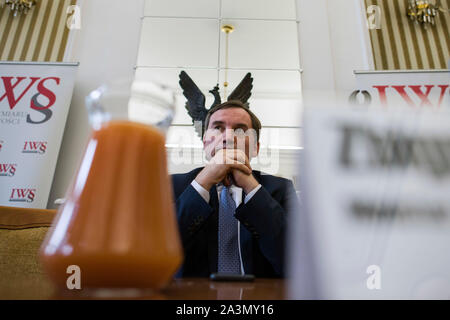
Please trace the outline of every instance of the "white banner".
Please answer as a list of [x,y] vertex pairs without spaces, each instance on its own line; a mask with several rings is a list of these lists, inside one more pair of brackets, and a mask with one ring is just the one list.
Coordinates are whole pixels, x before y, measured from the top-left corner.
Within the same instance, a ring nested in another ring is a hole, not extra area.
[[350,97],[350,100],[356,100],[356,104],[377,105],[384,107],[408,107],[416,109],[423,108],[427,108],[436,110],[441,109],[450,109],[450,70],[419,70],[415,71],[355,71],[357,88]]
[[46,208],[70,104],[74,86],[75,74],[78,64],[56,63],[42,63],[0,62],[0,205],[33,208]]
[[355,108],[323,108],[317,107],[307,109],[304,116],[305,141],[301,189],[305,206],[292,224],[291,235],[291,273],[293,281],[290,290],[291,298],[358,299],[406,299],[425,298],[450,299],[450,112],[416,111],[404,108],[402,113],[376,109],[365,111]]

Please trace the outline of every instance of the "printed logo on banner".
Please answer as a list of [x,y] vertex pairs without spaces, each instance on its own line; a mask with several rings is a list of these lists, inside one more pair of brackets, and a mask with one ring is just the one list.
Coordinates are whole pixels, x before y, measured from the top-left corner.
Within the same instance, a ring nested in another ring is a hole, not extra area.
[[47,142],[45,141],[25,141],[22,153],[30,153],[43,154],[46,152],[47,146]]
[[[0,199],[0,205],[21,207],[46,208],[53,178],[72,96],[77,67],[77,63],[52,63],[16,62],[0,61],[0,175],[0,188],[3,195]],[[7,165],[11,164],[17,164],[15,170]],[[42,175],[35,175],[41,171]]]
[[11,192],[10,198],[9,201],[12,202],[27,202],[29,203],[34,201],[36,194],[37,189],[23,188],[13,188]]
[[416,105],[411,97],[416,97],[420,99],[420,107],[427,106],[433,107],[433,102],[429,100],[430,93],[434,90],[439,90],[439,98],[435,105],[440,108],[446,92],[450,85],[410,85],[407,86],[403,85],[394,85],[390,86],[386,85],[382,85],[380,86],[373,86],[379,92],[380,101],[383,106],[387,106],[387,99],[386,90],[391,87],[392,89],[396,91],[407,104],[412,107],[415,107]]
[[17,164],[7,163],[0,163],[0,176],[6,176],[10,177],[14,176],[17,168]]
[[[60,77],[48,77],[44,78],[36,77],[14,77],[2,76],[0,83],[0,124],[6,124],[17,125],[21,123],[21,120],[26,119],[26,122],[32,124],[43,124],[52,118],[53,112],[50,108],[56,103],[56,95],[48,86],[60,86]],[[13,110],[22,99],[29,99],[29,105],[28,101],[24,100],[29,106],[30,112]]]
[[[375,85],[377,86],[372,86],[378,94],[381,105],[385,107],[388,106],[388,93],[393,93],[397,95],[410,107],[431,107],[435,106],[439,108],[444,100],[449,85]],[[371,99],[371,94],[366,91],[354,90],[350,96],[349,101],[352,103],[356,103],[356,96],[361,92],[364,96],[364,105],[370,105]],[[434,95],[437,96],[435,101],[430,97]],[[413,101],[419,99],[418,103]]]

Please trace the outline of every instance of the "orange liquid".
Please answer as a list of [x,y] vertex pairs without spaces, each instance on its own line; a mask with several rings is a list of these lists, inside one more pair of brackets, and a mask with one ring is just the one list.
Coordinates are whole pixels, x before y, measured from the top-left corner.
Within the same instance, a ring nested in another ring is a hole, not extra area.
[[104,288],[118,287],[135,288],[160,288],[167,284],[182,262],[182,252],[174,210],[173,194],[167,168],[164,136],[155,129],[141,124],[124,121],[111,121],[93,133],[77,175],[66,197],[66,203],[60,209],[54,223],[54,228],[49,233],[41,248],[40,255],[44,268],[50,277],[59,287],[66,288],[67,279],[72,273],[67,273],[67,266],[78,265],[81,271],[81,287]]

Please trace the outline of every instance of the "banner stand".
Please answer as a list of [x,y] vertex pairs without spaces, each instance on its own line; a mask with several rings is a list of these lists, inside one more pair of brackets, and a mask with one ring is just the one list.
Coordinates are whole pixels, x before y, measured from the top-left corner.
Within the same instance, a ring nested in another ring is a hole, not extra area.
[[55,170],[74,87],[76,70],[80,63],[7,62],[1,60],[0,65],[0,205],[5,206],[45,209],[47,204]]

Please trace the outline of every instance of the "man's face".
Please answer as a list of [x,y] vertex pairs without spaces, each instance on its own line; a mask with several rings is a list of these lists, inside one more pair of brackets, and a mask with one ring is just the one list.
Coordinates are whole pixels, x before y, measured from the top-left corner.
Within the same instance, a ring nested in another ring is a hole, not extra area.
[[208,127],[203,138],[204,149],[208,160],[212,158],[219,149],[239,149],[245,152],[245,153],[249,159],[256,157],[259,151],[259,143],[257,140],[256,131],[252,128],[252,124],[250,116],[243,108],[228,108],[215,111],[210,118]]

